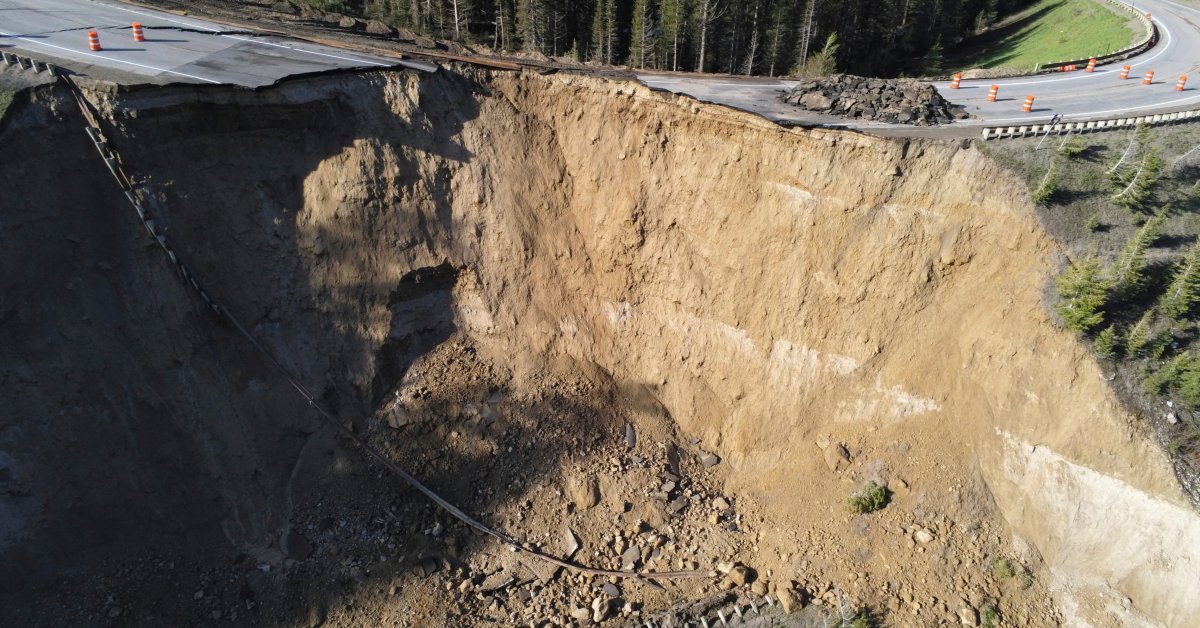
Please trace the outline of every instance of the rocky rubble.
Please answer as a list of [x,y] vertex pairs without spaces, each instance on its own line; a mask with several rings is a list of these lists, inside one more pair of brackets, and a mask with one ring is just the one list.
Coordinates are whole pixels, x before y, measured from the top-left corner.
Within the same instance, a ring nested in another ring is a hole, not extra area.
[[834,75],[827,77],[803,80],[783,97],[784,101],[810,111],[856,119],[923,126],[943,124],[968,117],[963,108],[950,104],[932,86],[913,79],[884,79],[861,77],[850,75]]

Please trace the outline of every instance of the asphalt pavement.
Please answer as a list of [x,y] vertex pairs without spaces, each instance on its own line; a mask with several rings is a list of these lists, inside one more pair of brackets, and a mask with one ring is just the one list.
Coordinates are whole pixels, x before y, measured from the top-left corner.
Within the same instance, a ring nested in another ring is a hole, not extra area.
[[[1083,70],[1019,78],[964,80],[957,90],[945,82],[933,83],[942,95],[955,104],[963,105],[973,119],[939,127],[941,135],[959,130],[975,132],[981,126],[1020,124],[1046,121],[1059,114],[1065,122],[1181,110],[1200,107],[1200,74],[1194,74],[1200,67],[1200,10],[1169,0],[1137,0],[1135,7],[1151,13],[1160,31],[1160,42],[1149,51],[1123,62],[1100,66],[1092,74]],[[645,72],[637,77],[648,86],[756,113],[779,123],[849,127],[878,132],[904,126],[852,121],[832,116],[814,114],[782,102],[778,96],[794,87],[795,81],[754,78],[716,77]],[[1031,94],[1035,97],[1033,112],[1022,113],[1023,99]],[[997,102],[986,101],[990,85],[1000,86]],[[1176,82],[1182,74],[1190,76],[1183,92],[1175,90]],[[1119,79],[1122,65],[1131,65],[1129,79]],[[1142,84],[1146,71],[1154,71],[1153,84]]]
[[[159,83],[183,82],[239,85],[249,87],[268,85],[288,76],[344,68],[380,68],[400,65],[432,72],[433,65],[353,52],[299,40],[240,30],[198,19],[108,0],[0,0],[0,52],[8,51],[50,61],[82,73],[106,76],[114,72],[127,78]],[[90,51],[87,32],[94,29],[99,35],[102,51]],[[132,22],[141,22],[146,41],[134,42],[131,27]]]

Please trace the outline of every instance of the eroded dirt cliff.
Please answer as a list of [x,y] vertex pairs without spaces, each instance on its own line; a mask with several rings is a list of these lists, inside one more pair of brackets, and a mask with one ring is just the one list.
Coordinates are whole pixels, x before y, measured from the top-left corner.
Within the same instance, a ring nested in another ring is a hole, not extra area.
[[[431,76],[385,73],[312,78],[257,92],[191,88],[89,92],[177,250],[216,296],[345,421],[465,508],[554,552],[568,526],[581,540],[580,561],[621,568],[635,546],[639,567],[707,569],[742,562],[759,572],[753,595],[788,590],[830,609],[839,595],[872,608],[890,625],[955,624],[993,607],[1011,625],[1184,623],[1200,609],[1189,589],[1200,567],[1200,521],[1183,498],[1162,455],[1119,407],[1087,352],[1051,322],[1041,299],[1058,252],[1034,219],[1022,186],[972,148],[829,132],[783,130],[753,117],[624,84],[577,77],[443,72]],[[6,591],[31,592],[15,617],[147,623],[159,621],[445,625],[566,621],[600,595],[588,578],[540,573],[466,533],[340,447],[288,387],[189,292],[138,226],[60,93],[43,87],[0,133],[7,155],[0,209],[3,420],[0,430],[0,544]],[[712,598],[729,586],[718,579],[681,582],[661,591],[623,581],[613,623],[657,617],[680,602]],[[892,504],[871,516],[848,514],[844,500],[870,479],[894,489]],[[995,568],[997,558],[1013,561],[1013,577]],[[489,590],[498,572],[517,581]],[[64,581],[86,593],[66,596]]]

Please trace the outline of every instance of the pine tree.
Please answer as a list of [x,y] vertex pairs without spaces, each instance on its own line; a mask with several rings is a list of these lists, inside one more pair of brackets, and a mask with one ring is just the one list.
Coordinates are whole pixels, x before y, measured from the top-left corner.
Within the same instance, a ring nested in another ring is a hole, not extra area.
[[1135,324],[1131,327],[1126,335],[1125,350],[1127,356],[1133,357],[1140,353],[1149,343],[1151,329],[1156,311],[1152,308],[1144,313]]
[[806,61],[792,73],[803,77],[826,76],[837,71],[836,55],[839,49],[838,36],[837,32],[832,32],[828,36],[821,51],[808,57]]
[[944,51],[942,43],[939,38],[930,49],[926,53],[923,59],[923,72],[927,75],[932,76],[940,74],[943,70],[944,64]]
[[641,69],[645,68],[647,55],[653,60],[655,42],[654,33],[658,30],[654,27],[651,0],[634,0],[631,31],[631,42],[629,63]]
[[1165,164],[1155,148],[1151,147],[1146,150],[1138,167],[1131,173],[1126,170],[1118,170],[1112,174],[1115,182],[1120,190],[1112,199],[1117,205],[1136,211],[1142,210],[1149,202],[1153,186],[1157,183]]
[[592,30],[592,60],[601,63],[612,64],[614,56],[614,44],[616,27],[615,22],[615,0],[597,0],[593,17]]
[[661,33],[659,41],[663,48],[663,60],[662,67],[669,67],[674,71],[679,70],[679,62],[681,39],[685,30],[685,16],[688,9],[683,0],[662,0],[661,7],[661,19],[660,23]]
[[1174,272],[1172,281],[1167,290],[1162,296],[1159,303],[1159,308],[1164,314],[1177,322],[1182,323],[1200,302],[1200,243],[1195,243],[1184,257],[1177,265]]
[[726,9],[721,5],[719,0],[698,0],[700,9],[699,19],[697,23],[700,39],[696,68],[701,72],[705,71],[706,66],[708,35],[711,24],[726,13]]
[[811,45],[815,30],[815,11],[818,0],[806,0],[803,20],[801,29],[795,66],[797,69],[805,67],[807,63]]
[[1052,161],[1039,186],[1032,195],[1032,200],[1037,204],[1043,206],[1047,205],[1054,197],[1057,191],[1059,162],[1057,156]]
[[743,67],[743,73],[748,76],[753,75],[759,44],[759,18],[760,2],[756,0],[754,5],[753,16],[751,26],[751,36],[748,49]]
[[1098,334],[1094,342],[1094,348],[1097,354],[1106,358],[1112,358],[1118,353],[1119,347],[1119,337],[1115,325],[1111,325]]
[[1060,300],[1054,307],[1067,329],[1080,333],[1086,333],[1103,321],[1104,314],[1102,309],[1107,299],[1109,284],[1102,274],[1099,260],[1092,255],[1080,261],[1072,263],[1065,273],[1056,279]]
[[775,8],[767,34],[768,44],[767,52],[768,76],[774,77],[776,73],[776,67],[782,48],[783,39],[789,31],[790,25],[788,24],[790,11],[793,0],[777,0]]
[[1110,269],[1109,275],[1114,286],[1126,292],[1136,290],[1141,284],[1144,278],[1143,273],[1145,262],[1145,252],[1153,242],[1157,239],[1166,220],[1165,211],[1160,211],[1137,230],[1127,243]]

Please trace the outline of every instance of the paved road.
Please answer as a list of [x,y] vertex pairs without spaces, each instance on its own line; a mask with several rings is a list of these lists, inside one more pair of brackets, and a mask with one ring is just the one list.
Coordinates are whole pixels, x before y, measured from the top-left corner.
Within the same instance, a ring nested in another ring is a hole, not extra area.
[[[1200,69],[1200,10],[1169,0],[1139,0],[1134,3],[1139,9],[1151,12],[1161,34],[1161,42],[1148,52],[1122,63],[1101,66],[1093,73],[1077,72],[1018,78],[963,81],[960,89],[951,90],[948,83],[934,83],[938,90],[952,102],[963,105],[976,119],[942,128],[976,129],[985,125],[1004,125],[1047,120],[1057,113],[1068,121],[1200,107],[1200,75],[1192,74]],[[691,95],[701,100],[723,104],[760,114],[775,121],[808,124],[827,124],[883,131],[892,126],[876,123],[854,123],[835,117],[810,114],[780,102],[778,96],[796,83],[784,80],[699,77],[645,73],[637,77],[648,86]],[[1022,113],[1021,106],[1026,95],[1035,95],[1034,112]],[[998,102],[986,102],[987,89],[993,84],[1000,86]],[[1174,91],[1176,80],[1183,74],[1189,74],[1189,83],[1183,92]],[[1117,77],[1125,62],[1133,67],[1129,79],[1122,81]],[[1150,70],[1155,72],[1154,83],[1148,86],[1142,84],[1143,75]]]
[[[108,0],[0,0],[0,49],[54,61],[67,68],[91,74],[120,73],[159,82],[223,83],[252,87],[267,85],[290,75],[342,68],[406,66],[431,71],[432,65],[350,52],[345,50],[284,38],[238,31],[213,23]],[[103,51],[89,51],[87,30],[98,30]],[[143,24],[146,42],[133,42],[130,25],[135,21]]]

